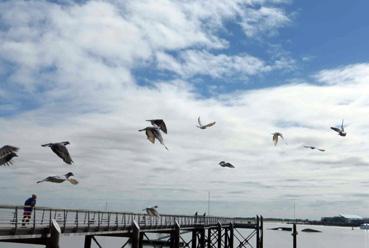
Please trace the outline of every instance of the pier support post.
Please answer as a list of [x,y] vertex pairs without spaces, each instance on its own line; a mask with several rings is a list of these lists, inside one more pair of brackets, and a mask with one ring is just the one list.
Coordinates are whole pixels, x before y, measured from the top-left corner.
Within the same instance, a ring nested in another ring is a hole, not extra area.
[[58,224],[55,219],[52,219],[50,227],[50,237],[47,241],[46,248],[59,248],[59,240],[61,232],[61,230]]
[[222,243],[222,227],[219,221],[217,224],[217,248],[223,248],[221,247]]
[[292,234],[293,238],[293,248],[296,248],[297,246],[297,235],[298,233],[296,229],[296,224],[293,224],[293,230]]
[[91,248],[92,240],[92,235],[86,235],[85,237],[84,248]]
[[261,235],[260,240],[260,248],[263,248],[263,238],[264,234],[263,229],[263,216],[260,216],[260,235],[261,233],[260,237]]
[[206,241],[205,238],[205,229],[203,226],[200,230],[200,238],[199,242],[200,248],[205,248]]
[[256,248],[260,248],[260,221],[259,216],[256,216]]
[[180,246],[180,226],[178,222],[176,220],[175,223],[175,228],[171,233],[171,248],[179,248]]
[[192,230],[192,235],[191,248],[197,248],[197,230],[196,228]]
[[229,248],[233,248],[234,246],[234,228],[233,223],[230,223],[229,232]]
[[132,222],[132,226],[131,243],[132,241],[131,247],[134,248],[140,248],[142,244],[142,242],[140,232],[140,228],[138,224],[134,219]]

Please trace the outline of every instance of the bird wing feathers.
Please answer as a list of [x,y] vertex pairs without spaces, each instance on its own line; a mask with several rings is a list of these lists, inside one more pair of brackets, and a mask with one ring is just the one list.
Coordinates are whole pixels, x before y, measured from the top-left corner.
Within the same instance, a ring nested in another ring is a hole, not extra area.
[[20,149],[18,148],[13,146],[7,145],[6,145],[1,148],[0,149],[0,158],[4,157],[5,156],[10,153],[14,153],[18,151]]
[[79,183],[76,179],[72,178],[68,178],[67,180],[72,184],[75,185]]
[[62,159],[65,163],[70,164],[73,162],[67,149],[64,144],[58,143],[57,143],[53,145],[52,144],[51,148],[54,153]]
[[201,128],[202,126],[202,122],[201,124],[200,115],[198,118],[198,123]]
[[153,133],[153,129],[151,129],[147,128],[146,130],[146,134],[147,138],[150,142],[154,144],[155,142],[155,134]]
[[165,122],[161,119],[157,119],[153,120],[148,120],[146,121],[150,121],[152,125],[153,125],[159,128],[165,133],[167,134],[167,128]]
[[206,127],[210,127],[214,125],[215,125],[216,122],[212,122],[204,126]]
[[331,129],[337,132],[338,132],[342,131],[340,129],[335,127],[331,127]]

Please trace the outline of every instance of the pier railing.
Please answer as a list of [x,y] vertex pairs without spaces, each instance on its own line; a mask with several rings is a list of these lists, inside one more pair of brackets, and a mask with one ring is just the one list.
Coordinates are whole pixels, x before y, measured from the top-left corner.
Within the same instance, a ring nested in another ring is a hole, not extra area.
[[74,209],[62,209],[42,207],[35,207],[32,212],[29,223],[23,217],[24,212],[23,210],[24,206],[8,206],[0,205],[0,235],[35,234],[39,234],[50,227],[53,219],[56,220],[61,229],[62,233],[75,233],[79,232],[83,233],[92,232],[105,232],[129,229],[134,221],[143,229],[157,229],[172,228],[177,222],[182,228],[193,227],[197,225],[203,225],[207,226],[221,224],[255,224],[255,218],[234,218],[210,216],[192,215],[171,215],[163,214],[157,217],[142,213],[119,212],[109,211],[101,211]]

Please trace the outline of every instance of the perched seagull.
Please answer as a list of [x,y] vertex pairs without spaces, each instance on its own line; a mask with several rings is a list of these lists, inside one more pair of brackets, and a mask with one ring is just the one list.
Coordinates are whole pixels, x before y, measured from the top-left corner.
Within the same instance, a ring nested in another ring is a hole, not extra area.
[[167,128],[165,122],[161,119],[154,119],[152,120],[145,120],[150,122],[151,122],[151,123],[154,127],[158,127],[160,129],[165,133],[167,134]]
[[341,126],[340,128],[332,127],[330,128],[333,130],[337,132],[338,134],[339,135],[343,137],[346,136],[346,132],[344,130],[344,124],[343,126],[344,120],[342,120]]
[[146,133],[147,138],[150,142],[154,144],[155,143],[155,139],[159,140],[160,143],[168,150],[168,149],[165,145],[162,137],[160,133],[160,131],[158,127],[146,127],[146,128],[138,130],[139,131],[145,131]]
[[0,166],[5,165],[13,164],[12,163],[12,161],[11,161],[13,158],[19,156],[15,153],[19,150],[19,148],[8,145],[6,145],[1,148],[0,149]]
[[67,141],[63,141],[65,142],[54,143],[50,143],[42,145],[40,146],[45,147],[50,147],[53,152],[62,159],[65,163],[70,164],[74,163],[73,162],[67,149],[65,146],[71,144]]
[[143,211],[146,211],[149,216],[151,216],[160,217],[160,216],[157,210],[155,210],[159,207],[157,206],[153,206],[155,207],[147,208],[143,209]]
[[74,176],[74,175],[71,171],[63,176],[50,176],[42,180],[37,182],[37,183],[46,182],[59,183],[63,183],[64,181],[68,181],[72,184],[75,185],[79,183],[76,179],[71,178],[69,177]]
[[276,132],[272,134],[273,136],[273,140],[275,147],[277,145],[278,141],[278,137],[281,137],[284,141],[284,138],[282,134],[278,132]]
[[200,115],[198,118],[198,122],[199,126],[196,126],[201,129],[205,129],[214,125],[215,125],[216,122],[212,122],[205,125],[202,125],[200,118]]
[[314,149],[312,150],[316,149],[322,152],[325,152],[325,149],[321,149],[313,146],[306,146],[304,145],[305,148]]
[[222,167],[235,168],[235,166],[228,162],[226,163],[225,161],[221,161],[220,163],[219,161],[219,165]]

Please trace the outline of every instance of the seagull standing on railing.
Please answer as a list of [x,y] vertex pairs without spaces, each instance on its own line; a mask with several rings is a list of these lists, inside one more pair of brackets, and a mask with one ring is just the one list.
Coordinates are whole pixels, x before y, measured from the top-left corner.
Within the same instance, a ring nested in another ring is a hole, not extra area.
[[337,132],[338,134],[339,135],[343,137],[345,137],[347,133],[344,131],[344,124],[343,126],[344,120],[342,120],[341,127],[339,128],[335,127],[331,127],[331,129]]
[[214,125],[215,125],[216,122],[212,122],[205,125],[202,125],[200,118],[200,115],[198,118],[198,122],[199,126],[196,126],[201,129],[205,129]]
[[63,176],[50,176],[42,180],[37,182],[37,183],[46,182],[59,183],[63,183],[64,181],[68,181],[72,184],[75,185],[79,183],[76,179],[70,177],[74,176],[74,175],[71,171]]
[[15,153],[20,149],[14,146],[6,145],[1,148],[0,149],[0,166],[4,165],[8,165],[9,167],[9,164],[12,165],[12,161],[11,161],[13,158],[19,156]]
[[158,206],[156,206],[152,207],[143,209],[143,211],[146,211],[149,216],[153,216],[158,217],[160,216],[157,210]]
[[68,145],[71,143],[68,141],[63,141],[65,142],[54,143],[50,143],[42,145],[40,146],[45,147],[50,147],[52,151],[66,163],[68,164],[72,164],[73,162],[69,153],[66,147],[66,145]]

